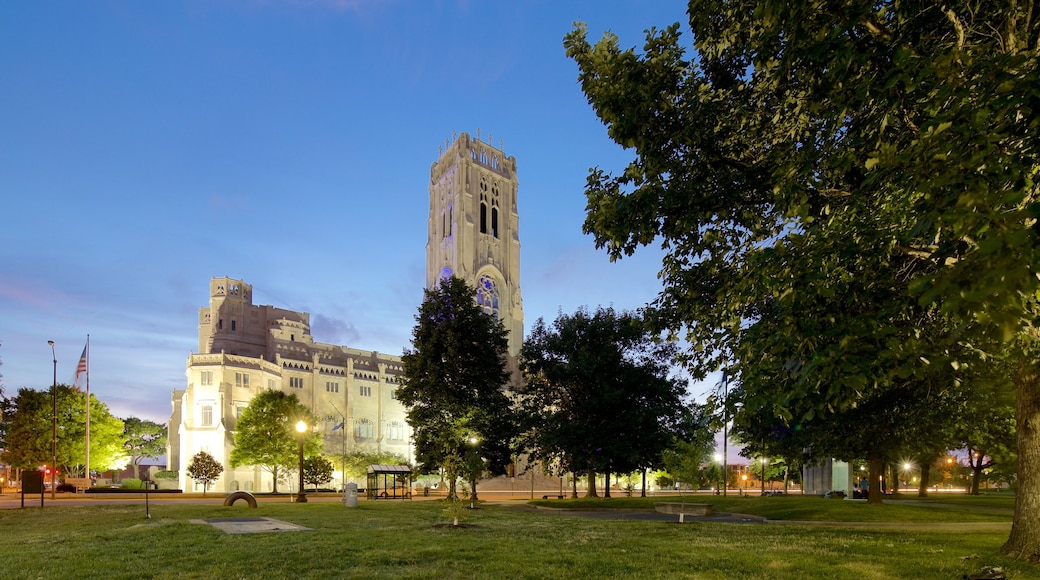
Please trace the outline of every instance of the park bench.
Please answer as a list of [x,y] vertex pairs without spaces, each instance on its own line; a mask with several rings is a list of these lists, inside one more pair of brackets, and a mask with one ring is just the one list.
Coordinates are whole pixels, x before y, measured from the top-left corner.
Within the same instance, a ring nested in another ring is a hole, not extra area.
[[[565,495],[555,495],[558,499],[562,499],[561,500],[565,498]],[[550,495],[544,495],[543,494],[542,499],[549,499]]]

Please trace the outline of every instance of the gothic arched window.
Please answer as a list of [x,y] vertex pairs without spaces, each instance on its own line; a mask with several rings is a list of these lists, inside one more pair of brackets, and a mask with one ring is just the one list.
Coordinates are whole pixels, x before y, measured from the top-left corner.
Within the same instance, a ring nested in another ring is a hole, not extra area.
[[374,433],[373,424],[371,420],[366,418],[355,421],[354,427],[354,436],[357,438],[374,438]]
[[497,284],[493,278],[486,274],[482,274],[478,280],[477,289],[477,305],[486,313],[498,316],[499,310],[499,294],[497,288]]

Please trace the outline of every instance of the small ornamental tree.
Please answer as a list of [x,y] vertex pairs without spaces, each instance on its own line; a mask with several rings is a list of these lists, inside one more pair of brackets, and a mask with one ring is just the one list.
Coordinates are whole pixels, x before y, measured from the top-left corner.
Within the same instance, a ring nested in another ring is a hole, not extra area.
[[330,460],[323,456],[313,456],[305,459],[303,463],[303,479],[305,484],[309,484],[314,486],[316,492],[318,485],[327,483],[333,479],[334,465]]
[[211,455],[204,451],[199,451],[192,459],[187,468],[187,475],[197,483],[201,483],[204,489],[203,494],[205,497],[208,486],[219,478],[224,469],[222,465]]

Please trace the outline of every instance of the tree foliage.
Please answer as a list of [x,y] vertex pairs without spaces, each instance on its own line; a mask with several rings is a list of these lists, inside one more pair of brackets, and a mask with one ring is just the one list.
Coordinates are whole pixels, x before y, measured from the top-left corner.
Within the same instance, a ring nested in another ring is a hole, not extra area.
[[686,382],[668,375],[675,345],[656,340],[636,315],[600,307],[593,314],[582,308],[572,315],[560,314],[550,327],[540,317],[529,334],[521,350],[521,364],[526,384],[519,401],[532,457],[571,471],[627,472],[659,465],[663,451],[676,440],[682,416]]
[[303,465],[303,477],[304,483],[312,485],[316,487],[327,483],[333,480],[334,467],[333,463],[327,458],[320,455],[305,458]]
[[139,466],[144,459],[160,457],[166,452],[167,432],[167,426],[147,420],[143,420],[135,417],[129,417],[123,420],[124,447],[133,468],[135,478],[139,477]]
[[208,486],[217,480],[225,469],[212,455],[204,451],[200,451],[193,456],[187,467],[187,475],[198,484],[203,484],[203,495],[205,496]]
[[[53,400],[50,390],[40,391],[23,388],[9,402],[10,413],[4,417],[9,433],[2,460],[12,466],[24,469],[34,469],[41,465],[50,465],[52,461],[52,414],[56,409],[57,421],[57,460],[60,473],[82,473],[86,456],[86,394],[75,387],[61,384],[57,388]],[[100,469],[123,469],[128,460],[123,444],[123,422],[111,414],[106,405],[91,394],[90,454],[92,467]]]
[[633,151],[636,158],[616,177],[596,168],[588,178],[586,231],[616,259],[660,238],[667,251],[661,275],[665,287],[655,304],[660,325],[685,334],[694,348],[690,365],[700,373],[728,365],[745,388],[745,408],[773,414],[788,426],[855,409],[870,399],[884,402],[887,389],[964,389],[958,378],[935,386],[928,378],[931,364],[961,369],[984,363],[978,353],[1007,354],[1014,360],[1020,488],[1008,553],[1040,559],[1040,373],[1037,368],[1037,237],[1040,104],[1040,7],[1034,2],[955,1],[943,4],[863,0],[791,3],[774,0],[692,0],[687,11],[692,43],[682,41],[679,24],[648,31],[642,54],[620,48],[614,35],[590,46],[582,25],[566,37],[566,50],[579,66],[581,86],[614,141]]
[[[299,435],[295,427],[298,421],[302,420],[310,427],[317,423],[311,411],[299,401],[296,395],[274,390],[266,390],[256,394],[236,422],[234,434],[235,445],[230,454],[230,466],[235,467],[243,465],[257,465],[272,473],[274,483],[273,491],[276,492],[280,471],[299,469]],[[305,435],[305,455],[318,455],[321,451],[322,439],[320,434],[310,429]]]
[[403,465],[408,463],[405,457],[395,453],[384,451],[377,453],[373,452],[353,451],[348,453],[343,458],[337,457],[333,459],[346,462],[341,466],[347,476],[356,479],[362,479],[366,477],[368,467],[372,465]]
[[[442,278],[435,288],[425,290],[413,330],[412,348],[405,351],[403,358],[403,384],[397,392],[398,400],[405,406],[409,423],[414,429],[416,459],[425,473],[440,467],[455,468],[471,438],[477,439],[478,453],[484,461],[486,470],[494,474],[503,474],[512,457],[512,447],[517,429],[510,401],[505,391],[510,377],[507,368],[508,333],[499,319],[482,311],[475,301],[476,290],[458,277]],[[461,471],[448,473],[452,481]]]

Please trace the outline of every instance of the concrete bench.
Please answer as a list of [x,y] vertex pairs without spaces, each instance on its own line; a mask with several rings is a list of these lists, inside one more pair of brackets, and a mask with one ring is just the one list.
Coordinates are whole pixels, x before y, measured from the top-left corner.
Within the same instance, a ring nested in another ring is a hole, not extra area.
[[660,513],[678,515],[680,522],[683,522],[685,516],[698,517],[704,517],[713,515],[713,504],[701,503],[659,502],[654,504],[656,512]]
[[541,499],[546,500],[551,497],[555,497],[559,499],[563,499],[566,497],[563,495],[551,495],[553,496],[547,495],[543,495]]
[[64,482],[75,487],[77,492],[83,492],[92,487],[92,482],[91,478],[87,477],[82,478],[66,477]]

